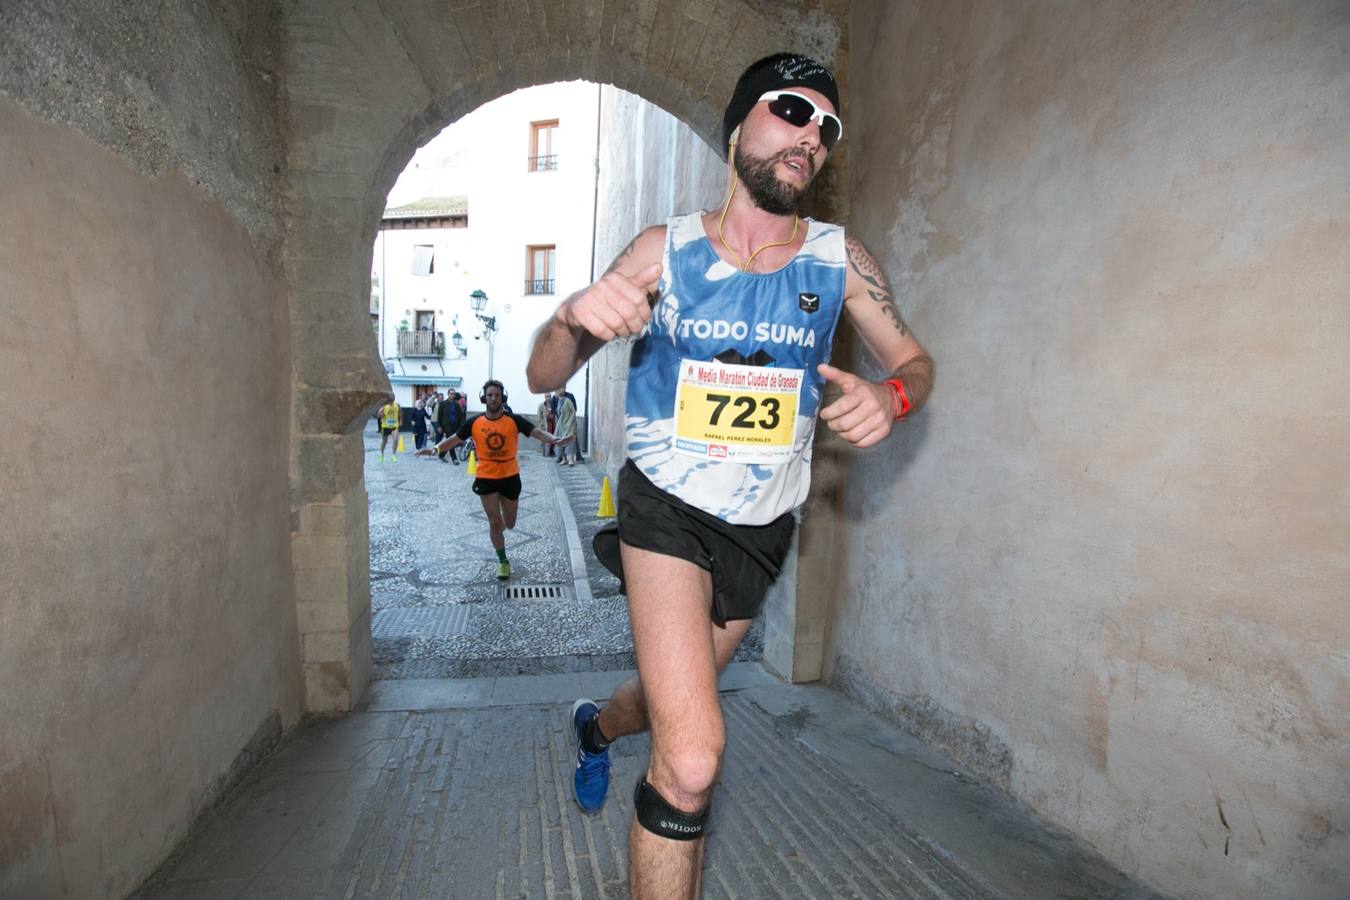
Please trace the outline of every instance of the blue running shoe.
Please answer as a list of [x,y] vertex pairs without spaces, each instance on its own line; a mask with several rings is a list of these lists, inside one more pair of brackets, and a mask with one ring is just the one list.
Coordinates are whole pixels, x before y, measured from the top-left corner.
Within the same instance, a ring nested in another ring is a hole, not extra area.
[[600,810],[603,805],[609,784],[611,764],[608,747],[600,753],[588,753],[582,745],[582,736],[590,721],[599,714],[599,707],[591,699],[578,699],[571,710],[577,753],[577,764],[574,775],[574,791],[577,802],[583,811],[590,813]]

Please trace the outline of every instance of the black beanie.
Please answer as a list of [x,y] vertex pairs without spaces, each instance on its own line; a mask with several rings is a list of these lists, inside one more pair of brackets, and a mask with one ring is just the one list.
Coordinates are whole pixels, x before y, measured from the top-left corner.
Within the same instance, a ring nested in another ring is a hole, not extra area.
[[824,66],[805,56],[791,53],[778,53],[759,60],[749,66],[738,79],[724,114],[721,153],[726,156],[731,134],[746,117],[762,95],[767,92],[797,86],[813,89],[824,95],[838,112],[840,103],[834,75]]

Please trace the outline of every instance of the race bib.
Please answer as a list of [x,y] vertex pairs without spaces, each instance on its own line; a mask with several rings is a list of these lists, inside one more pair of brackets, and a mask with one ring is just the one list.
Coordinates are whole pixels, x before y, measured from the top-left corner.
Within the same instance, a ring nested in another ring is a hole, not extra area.
[[796,419],[805,370],[729,364],[683,359],[676,394],[675,425],[675,450],[683,454],[750,464],[781,464],[792,459]]

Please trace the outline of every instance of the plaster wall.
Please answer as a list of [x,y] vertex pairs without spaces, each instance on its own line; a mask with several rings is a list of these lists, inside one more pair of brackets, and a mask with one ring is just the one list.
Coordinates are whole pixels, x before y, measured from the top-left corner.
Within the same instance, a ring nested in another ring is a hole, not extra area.
[[1343,897],[1350,880],[1350,659],[1345,642],[1350,630],[1350,418],[1343,395],[1350,380],[1350,166],[1350,8],[1339,2],[1243,5],[1217,2],[1107,5],[859,2],[852,17],[852,226],[888,270],[905,318],[938,362],[932,403],[879,449],[852,457],[838,501],[846,523],[832,572],[840,585],[827,645],[828,679],[936,742],[1157,887],[1186,897]]
[[[0,897],[122,897],[150,872],[187,829],[298,718],[299,679],[288,532],[285,453],[289,399],[287,327],[276,241],[281,229],[274,195],[277,134],[270,74],[276,27],[261,4],[7,3],[0,15],[0,384],[0,508]],[[153,32],[156,53],[136,43]]]

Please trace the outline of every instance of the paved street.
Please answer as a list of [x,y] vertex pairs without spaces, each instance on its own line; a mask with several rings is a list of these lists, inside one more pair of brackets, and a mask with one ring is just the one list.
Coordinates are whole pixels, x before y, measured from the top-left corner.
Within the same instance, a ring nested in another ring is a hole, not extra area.
[[[618,581],[595,560],[590,539],[606,520],[597,517],[601,486],[599,467],[589,463],[564,468],[539,453],[540,443],[529,438],[521,443],[522,486],[518,527],[507,535],[507,551],[512,565],[511,596],[495,578],[497,561],[489,541],[486,520],[465,468],[411,455],[412,436],[398,462],[378,462],[379,437],[371,427],[366,434],[366,480],[370,504],[371,573],[375,679],[481,676],[630,669],[634,664],[625,602],[618,592]],[[762,649],[762,629],[758,625],[749,633],[737,660],[758,660]]]
[[[539,596],[517,597],[498,584],[483,514],[462,467],[402,456],[396,465],[367,456],[377,679],[361,707],[342,719],[306,721],[200,822],[188,839],[137,894],[137,900],[278,898],[590,898],[626,896],[626,844],[633,786],[645,768],[646,737],[624,738],[615,744],[613,782],[602,813],[585,817],[570,799],[573,753],[567,710],[578,695],[605,700],[633,665],[626,615],[615,579],[600,571],[589,549],[600,489],[591,464],[561,470],[530,448],[524,456],[520,526],[507,537],[515,588]],[[757,644],[724,672],[720,685],[728,726],[727,754],[711,820],[704,870],[704,896],[715,898],[1103,898],[1149,900],[1154,897],[1064,833],[826,686],[784,684],[759,665]]]

